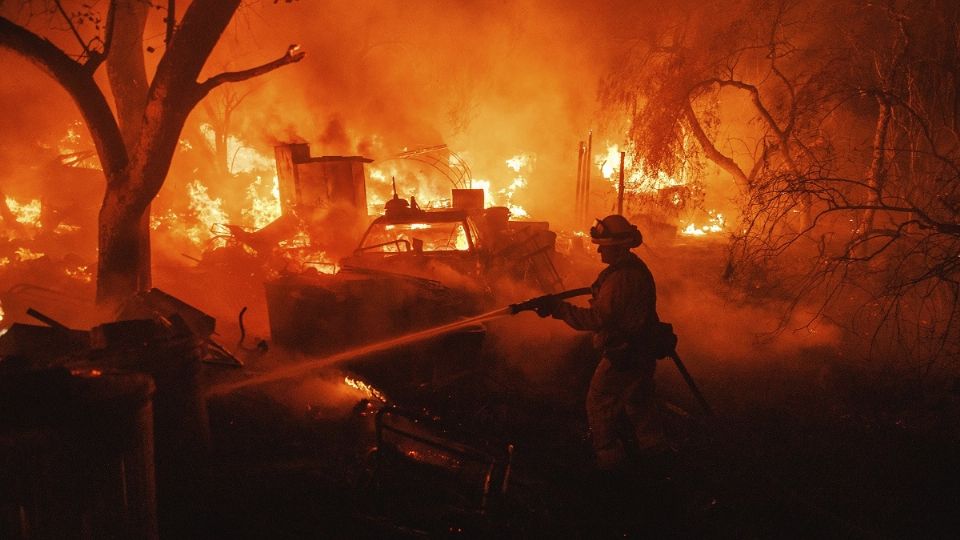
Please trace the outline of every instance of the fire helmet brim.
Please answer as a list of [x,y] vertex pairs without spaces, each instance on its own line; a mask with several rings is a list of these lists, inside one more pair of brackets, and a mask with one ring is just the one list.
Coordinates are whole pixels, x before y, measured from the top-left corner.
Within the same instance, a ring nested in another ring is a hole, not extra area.
[[642,237],[638,231],[622,236],[591,237],[591,242],[599,246],[624,246],[630,248],[639,247],[642,243]]

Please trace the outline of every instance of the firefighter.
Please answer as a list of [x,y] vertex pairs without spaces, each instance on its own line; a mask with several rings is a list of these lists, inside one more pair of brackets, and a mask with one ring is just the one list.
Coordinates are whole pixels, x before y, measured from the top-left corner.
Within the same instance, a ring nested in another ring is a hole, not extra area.
[[542,317],[550,316],[563,321],[576,330],[592,331],[594,346],[601,351],[602,357],[592,377],[586,400],[586,412],[598,469],[609,471],[619,470],[626,465],[629,452],[622,428],[624,417],[629,421],[635,450],[642,454],[658,454],[666,447],[654,399],[654,376],[656,360],[660,355],[649,339],[660,323],[656,309],[656,293],[654,279],[646,264],[630,250],[642,244],[642,236],[638,228],[621,215],[611,215],[597,222],[590,232],[592,242],[597,245],[601,260],[608,265],[592,285],[592,300],[586,309],[547,295],[535,310]]

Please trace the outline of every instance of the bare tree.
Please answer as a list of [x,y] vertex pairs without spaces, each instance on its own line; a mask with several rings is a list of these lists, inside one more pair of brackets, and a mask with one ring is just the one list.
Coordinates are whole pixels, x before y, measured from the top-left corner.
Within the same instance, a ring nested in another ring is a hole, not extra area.
[[230,86],[223,86],[218,93],[215,100],[208,99],[203,101],[203,109],[206,114],[213,137],[213,148],[216,171],[221,177],[228,177],[232,174],[231,159],[228,148],[228,142],[232,128],[232,120],[233,114],[243,102],[256,88],[249,88],[239,92]]
[[[856,2],[838,6],[817,0],[743,2],[724,17],[705,18],[694,10],[686,23],[664,28],[651,39],[639,41],[606,86],[605,100],[631,113],[631,134],[640,153],[648,153],[657,166],[669,167],[677,161],[684,138],[697,140],[696,150],[735,180],[742,194],[741,219],[733,236],[728,278],[738,280],[776,271],[776,282],[792,288],[794,303],[819,301],[817,316],[830,316],[894,356],[915,358],[925,374],[941,359],[960,357],[960,139],[957,129],[960,113],[960,8],[950,1]],[[748,120],[735,126],[729,119],[733,108]]]
[[[225,83],[243,81],[302,59],[305,54],[292,45],[282,56],[270,62],[244,70],[221,73],[198,82],[200,71],[240,4],[240,0],[193,0],[177,21],[175,1],[156,6],[142,0],[112,0],[103,19],[84,4],[70,12],[59,0],[41,3],[19,22],[0,16],[0,46],[16,52],[39,67],[68,92],[81,113],[93,139],[106,180],[106,190],[99,214],[97,296],[99,302],[113,301],[150,286],[149,233],[149,206],[163,184],[187,114],[213,89]],[[155,7],[166,8],[166,45],[151,79],[145,68],[143,35],[149,11]],[[36,17],[46,7],[66,25],[76,40],[75,48],[60,47],[42,35],[51,29],[50,17]],[[98,85],[95,74],[105,61],[116,113],[111,108],[104,91]],[[80,30],[84,22],[96,29],[95,35],[87,38]]]

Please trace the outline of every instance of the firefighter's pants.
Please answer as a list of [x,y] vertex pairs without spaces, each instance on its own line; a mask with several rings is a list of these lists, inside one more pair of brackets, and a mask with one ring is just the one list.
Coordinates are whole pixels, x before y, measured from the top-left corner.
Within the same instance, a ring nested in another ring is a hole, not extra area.
[[636,443],[641,451],[662,445],[664,441],[662,428],[654,397],[655,384],[654,379],[655,361],[644,361],[639,366],[624,370],[614,370],[608,358],[602,358],[593,375],[586,401],[587,416],[598,467],[602,469],[612,469],[624,464],[627,455],[623,434],[623,418],[627,419],[634,433]]

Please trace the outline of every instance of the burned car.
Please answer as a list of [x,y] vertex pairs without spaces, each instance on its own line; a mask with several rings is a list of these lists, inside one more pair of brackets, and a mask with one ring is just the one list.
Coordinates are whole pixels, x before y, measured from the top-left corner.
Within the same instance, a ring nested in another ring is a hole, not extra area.
[[359,269],[382,270],[446,282],[457,281],[466,289],[468,284],[463,280],[451,279],[450,270],[466,279],[480,280],[480,269],[481,265],[478,227],[466,211],[453,209],[432,211],[424,211],[415,206],[407,206],[402,199],[393,199],[388,205],[386,214],[374,220],[367,230],[354,254],[341,262],[343,269]]
[[555,236],[543,222],[509,222],[507,209],[470,210],[462,208],[422,210],[412,197],[410,203],[396,196],[385,205],[385,213],[370,224],[353,253],[340,261],[338,272],[329,275],[311,268],[298,273],[287,273],[265,283],[272,340],[278,345],[309,353],[327,352],[453,321],[458,317],[474,315],[503,302],[493,294],[497,281],[528,282],[532,291],[555,292],[563,287],[553,262]]
[[283,275],[265,283],[272,340],[278,345],[310,353],[328,352],[451,321],[459,316],[477,313],[489,298],[480,275],[481,256],[479,252],[477,228],[465,211],[424,211],[397,198],[388,203],[386,213],[370,225],[353,255],[342,259],[338,273],[328,275],[312,269],[300,273]]

